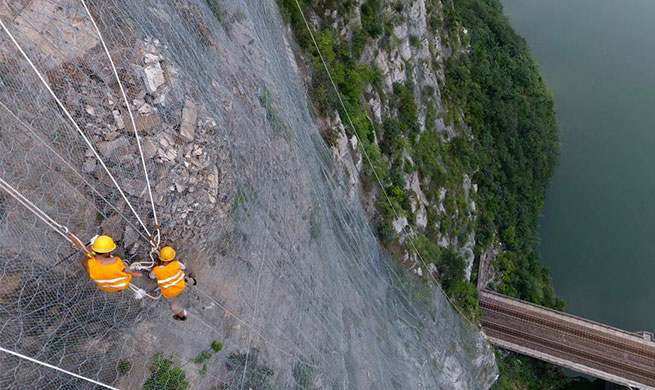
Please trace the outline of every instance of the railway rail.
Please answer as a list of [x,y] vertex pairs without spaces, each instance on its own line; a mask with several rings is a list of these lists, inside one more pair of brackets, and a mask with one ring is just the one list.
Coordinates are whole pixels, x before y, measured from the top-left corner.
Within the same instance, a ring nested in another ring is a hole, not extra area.
[[560,313],[516,300],[494,293],[482,291],[480,302],[482,313],[482,326],[487,335],[500,346],[571,368],[591,374],[619,383],[649,389],[655,389],[655,343],[644,341],[638,334],[624,331],[601,324]]

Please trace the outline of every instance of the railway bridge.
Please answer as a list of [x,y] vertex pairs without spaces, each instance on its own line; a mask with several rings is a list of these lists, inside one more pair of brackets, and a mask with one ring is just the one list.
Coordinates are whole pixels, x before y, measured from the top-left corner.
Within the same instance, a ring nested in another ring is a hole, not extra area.
[[655,390],[655,343],[650,334],[630,332],[522,301],[516,300],[483,288],[480,292],[480,307],[482,311],[482,327],[491,342],[496,346],[529,356],[615,383],[644,390]]

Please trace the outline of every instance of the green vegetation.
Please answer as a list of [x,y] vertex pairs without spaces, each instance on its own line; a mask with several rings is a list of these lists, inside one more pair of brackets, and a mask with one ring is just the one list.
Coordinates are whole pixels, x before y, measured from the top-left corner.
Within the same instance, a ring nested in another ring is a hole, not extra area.
[[446,68],[445,99],[455,111],[462,111],[475,136],[475,152],[479,169],[474,178],[480,189],[481,213],[476,231],[478,244],[483,248],[491,244],[497,231],[506,251],[500,255],[497,269],[503,277],[499,292],[557,309],[563,309],[563,301],[555,297],[550,282],[549,272],[542,265],[535,247],[537,241],[536,230],[543,205],[545,193],[557,162],[559,142],[553,100],[525,41],[515,33],[504,14],[499,0],[451,0],[446,6],[449,26],[463,25],[470,33],[470,51],[449,58]]
[[151,373],[152,373],[145,383],[143,389],[146,390],[184,390],[188,389],[190,385],[186,378],[185,372],[179,367],[174,367],[171,361],[162,357],[161,353],[158,352],[153,355],[153,362],[150,368]]
[[223,343],[216,340],[213,340],[211,344],[211,347],[214,352],[217,353],[223,350],[224,345],[223,344]]
[[[266,390],[273,389],[273,385],[271,381],[274,371],[263,364],[259,363],[259,351],[254,347],[248,354],[230,353],[226,361],[226,367],[229,371],[234,373],[234,377],[240,380],[232,382],[226,390],[240,389],[253,388],[251,389]],[[246,368],[247,361],[247,370]]]
[[207,361],[212,357],[212,352],[208,350],[203,350],[202,352],[193,359],[193,362],[198,365],[204,364]]
[[573,378],[565,377],[559,368],[550,364],[534,359],[527,357],[513,354],[505,356],[500,352],[496,351],[496,359],[499,370],[499,380],[492,386],[492,390],[506,390],[529,389],[550,390],[565,389],[569,384],[573,382]]
[[382,33],[382,23],[381,4],[381,0],[368,0],[362,4],[360,8],[361,14],[361,21],[363,29],[367,32],[370,37],[375,38],[379,37]]
[[[475,153],[469,138],[457,137],[447,144],[434,125],[436,118],[435,88],[418,91],[412,82],[395,83],[389,97],[381,87],[381,73],[374,65],[356,62],[363,48],[384,30],[389,32],[395,23],[401,22],[396,15],[385,19],[380,0],[367,1],[361,5],[361,28],[356,28],[350,39],[337,35],[330,27],[331,20],[322,19],[323,26],[315,34],[316,40],[342,98],[345,109],[341,105],[311,39],[294,0],[277,0],[284,15],[291,25],[297,40],[313,69],[310,94],[318,115],[328,117],[338,112],[347,125],[352,120],[362,147],[370,159],[372,166],[365,164],[362,173],[362,182],[365,192],[376,188],[380,179],[387,196],[378,197],[376,205],[381,217],[377,224],[377,231],[382,243],[390,248],[400,245],[391,224],[396,215],[407,218],[411,225],[416,218],[412,210],[413,192],[405,190],[405,174],[417,171],[430,187],[426,194],[429,202],[436,202],[439,188],[447,188],[447,217],[430,210],[428,220],[429,230],[417,237],[424,242],[436,242],[439,235],[445,233],[463,238],[472,231],[471,217],[461,183],[464,173],[473,171]],[[458,282],[464,276],[464,263],[460,256],[451,256],[452,251],[445,250],[428,260],[436,265],[447,292],[454,293]],[[370,85],[391,110],[391,115],[384,117],[382,123],[375,123],[368,114],[363,92]],[[470,314],[474,317],[477,310],[476,294],[468,294],[472,289],[460,286],[456,299],[462,299],[462,305],[471,305]],[[426,132],[421,132],[416,94],[421,93],[422,101],[428,109]],[[310,8],[319,15],[325,15],[324,9],[330,9],[321,1]],[[337,137],[328,129],[322,134],[329,144],[333,144]],[[305,12],[309,15],[309,2],[301,2]],[[412,68],[408,66],[408,80],[412,80]],[[352,136],[353,128],[346,126],[347,135]],[[394,12],[400,12],[402,5],[395,4]],[[433,228],[438,221],[441,227],[438,232]],[[374,142],[377,137],[379,144]]]
[[210,345],[211,349],[201,351],[193,360],[193,363],[197,365],[201,365],[199,372],[201,376],[205,376],[208,371],[208,361],[213,357],[213,353],[217,353],[223,350],[223,343],[216,340],[213,340]]
[[125,360],[120,360],[117,367],[118,370],[121,375],[124,375],[131,371],[132,365],[131,361]]
[[[398,45],[398,38],[393,35],[393,27],[402,23],[402,2],[393,2],[385,13],[382,0],[367,0],[360,5],[360,26],[354,28],[351,36],[336,33],[331,26],[335,20],[326,9],[337,9],[342,17],[349,18],[352,3],[346,11],[334,7],[334,0],[301,3],[304,12],[320,16],[315,38],[343,99],[344,108],[340,104],[294,0],[277,0],[312,68],[310,94],[318,116],[331,117],[336,110],[344,121],[349,136],[356,132],[372,166],[364,165],[361,181],[365,192],[375,188],[379,179],[386,194],[377,199],[376,206],[381,216],[375,222],[381,242],[392,250],[418,251],[427,264],[433,264],[445,291],[470,318],[479,317],[475,284],[464,281],[464,261],[455,251],[436,245],[445,235],[463,243],[475,231],[476,255],[498,241],[504,245],[495,267],[503,275],[499,292],[561,310],[563,302],[554,295],[548,271],[542,266],[535,248],[537,222],[542,209],[545,192],[557,161],[558,137],[553,101],[525,42],[515,34],[502,10],[499,0],[427,0],[426,7],[429,27],[453,53],[445,62],[445,83],[440,92],[447,111],[438,111],[438,93],[429,85],[419,90],[413,83],[412,62],[407,63],[407,82],[394,84],[391,91],[383,90],[381,72],[372,64],[361,63],[359,59],[366,46],[377,42],[378,47],[390,49]],[[411,243],[400,244],[392,225],[396,214],[407,219],[411,226],[416,220],[412,207],[415,193],[406,190],[406,175],[418,172],[428,204],[426,230],[417,233]],[[367,111],[365,89],[372,88],[387,109],[380,124],[373,121]],[[461,183],[466,174],[479,186],[477,193],[465,191]],[[436,126],[438,120],[455,130],[457,135],[446,137]],[[328,128],[323,135],[330,145],[337,137]],[[436,53],[431,65],[434,71],[442,71]],[[420,46],[422,37],[409,37],[411,46]],[[426,113],[424,130],[420,127],[419,111]],[[477,215],[471,215],[470,200],[477,203]],[[351,118],[355,129],[348,126]]]
[[295,390],[310,390],[314,388],[314,373],[312,367],[308,366],[308,365],[301,362],[296,362],[293,368],[293,376],[296,383],[294,387]]

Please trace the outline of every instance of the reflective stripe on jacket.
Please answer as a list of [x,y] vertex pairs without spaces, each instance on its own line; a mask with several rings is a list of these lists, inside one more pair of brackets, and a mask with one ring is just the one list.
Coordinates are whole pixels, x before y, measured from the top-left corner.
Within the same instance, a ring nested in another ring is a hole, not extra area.
[[121,258],[115,257],[116,261],[114,263],[107,265],[99,262],[92,256],[88,261],[88,265],[90,278],[94,281],[101,290],[108,292],[116,292],[127,288],[132,278],[132,275],[124,272],[125,266]]
[[181,263],[177,261],[172,261],[168,263],[169,264],[153,267],[152,271],[157,278],[157,282],[164,298],[173,298],[183,292],[186,287],[185,276]]

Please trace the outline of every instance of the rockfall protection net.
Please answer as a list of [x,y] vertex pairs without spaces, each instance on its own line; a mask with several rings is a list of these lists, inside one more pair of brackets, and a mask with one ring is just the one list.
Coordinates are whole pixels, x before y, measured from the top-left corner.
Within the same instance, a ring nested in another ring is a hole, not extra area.
[[[496,375],[491,350],[477,329],[461,319],[439,293],[425,287],[383,254],[358,199],[320,136],[309,111],[302,74],[296,63],[288,32],[273,1],[100,1],[87,2],[124,83],[142,141],[164,243],[172,245],[200,283],[180,297],[190,315],[186,322],[176,322],[164,300],[135,300],[129,291],[111,294],[98,290],[80,266],[80,257],[69,244],[11,198],[0,192],[0,347],[120,389],[413,388],[486,388]],[[80,136],[4,31],[0,36],[0,176],[53,218],[84,239],[103,232],[117,238],[119,255],[128,262],[145,260],[149,246],[146,233]],[[131,122],[110,65],[82,3],[74,0],[0,1],[0,17],[104,160],[147,228],[154,232],[154,222]],[[101,386],[14,355],[0,352],[0,389],[83,389]],[[148,291],[157,290],[154,281],[135,277],[134,284]]]

